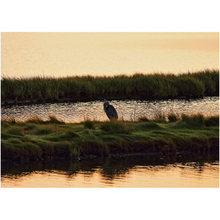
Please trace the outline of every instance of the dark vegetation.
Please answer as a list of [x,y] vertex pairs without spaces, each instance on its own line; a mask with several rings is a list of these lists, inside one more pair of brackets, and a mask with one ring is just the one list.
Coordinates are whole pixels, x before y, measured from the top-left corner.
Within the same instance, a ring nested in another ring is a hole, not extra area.
[[81,175],[82,171],[87,175],[91,175],[99,169],[101,174],[104,179],[110,181],[125,174],[128,174],[134,168],[138,166],[148,166],[149,169],[154,169],[154,166],[163,166],[167,166],[173,165],[174,167],[178,166],[185,167],[192,167],[200,172],[203,170],[203,166],[207,163],[216,165],[218,160],[218,156],[203,155],[194,155],[191,157],[188,156],[186,157],[178,155],[170,155],[162,157],[152,156],[139,155],[132,156],[100,158],[94,158],[78,161],[62,160],[62,162],[55,160],[51,164],[51,161],[42,161],[26,163],[17,163],[17,161],[3,161],[1,169],[1,174],[2,182],[4,178],[17,178],[25,176],[30,175],[39,171],[51,170],[49,171],[67,175],[70,178],[76,178],[77,175]]
[[170,74],[151,74],[147,75],[138,73],[131,76],[121,75],[110,77],[101,77],[85,76],[77,77],[79,76],[60,78],[39,77],[29,78],[11,78],[3,77],[1,81],[1,93],[2,103],[7,105],[7,101],[12,100],[16,103],[27,101],[32,102],[41,102],[43,101],[50,102],[71,100],[74,101],[87,101],[99,99],[117,99],[128,98],[151,99],[162,99],[183,97],[184,98],[199,98],[205,96],[210,96],[219,95],[219,70],[206,70],[193,73],[187,73],[178,75]]
[[176,116],[172,114],[167,118],[171,121],[166,121],[162,116],[158,122],[158,117],[154,119],[150,120],[145,117],[140,118],[136,121],[104,121],[106,122],[86,120],[80,123],[65,123],[52,115],[45,121],[37,117],[31,118],[24,122],[19,122],[14,119],[4,120],[1,121],[1,156],[3,160],[50,160],[55,158],[68,159],[76,159],[79,157],[89,157],[93,156],[106,157],[114,155],[129,154],[166,155],[172,155],[186,153],[190,155],[195,154],[201,154],[205,155],[212,154],[218,155],[219,149],[219,116],[205,117],[199,114],[195,115],[182,115],[180,117],[173,117]]

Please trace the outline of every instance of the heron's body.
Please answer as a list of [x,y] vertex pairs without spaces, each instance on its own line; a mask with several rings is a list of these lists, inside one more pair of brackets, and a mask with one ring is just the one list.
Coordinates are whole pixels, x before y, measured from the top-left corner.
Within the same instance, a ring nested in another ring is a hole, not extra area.
[[118,115],[117,112],[113,106],[109,104],[109,103],[106,99],[104,102],[104,110],[106,114],[110,120],[116,120],[118,119]]

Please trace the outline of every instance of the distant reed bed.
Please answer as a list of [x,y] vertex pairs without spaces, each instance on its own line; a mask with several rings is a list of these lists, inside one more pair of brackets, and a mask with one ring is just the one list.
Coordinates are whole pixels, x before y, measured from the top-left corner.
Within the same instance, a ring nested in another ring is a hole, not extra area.
[[54,101],[62,99],[87,100],[110,98],[131,98],[154,99],[162,99],[182,97],[191,98],[197,98],[205,96],[210,96],[219,95],[219,70],[205,70],[196,72],[177,75],[171,74],[143,74],[139,73],[129,76],[125,75],[109,76],[79,76],[54,78],[50,77],[17,78],[1,77],[1,96],[2,100],[12,99],[18,101],[27,100],[39,100]]

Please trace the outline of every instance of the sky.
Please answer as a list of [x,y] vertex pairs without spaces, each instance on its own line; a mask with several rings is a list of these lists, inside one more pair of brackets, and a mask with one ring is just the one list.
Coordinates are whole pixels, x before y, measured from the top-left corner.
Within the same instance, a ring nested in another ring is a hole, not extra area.
[[178,74],[183,72],[204,70],[205,69],[218,69],[219,65],[219,34],[216,32],[137,32],[45,32],[7,32],[1,34],[1,70],[2,76],[15,77],[27,77],[40,76],[61,77],[77,75],[96,75],[100,76],[124,74],[130,75],[138,72],[147,74],[157,72]]

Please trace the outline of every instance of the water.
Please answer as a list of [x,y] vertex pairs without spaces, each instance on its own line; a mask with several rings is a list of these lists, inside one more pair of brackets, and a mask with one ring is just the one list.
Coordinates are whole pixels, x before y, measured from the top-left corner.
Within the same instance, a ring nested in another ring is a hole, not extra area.
[[[23,164],[10,163],[2,162],[2,166],[1,187],[57,187],[61,188],[76,187],[85,188],[96,187],[100,188],[117,187],[193,187],[219,187],[219,172],[218,157],[214,160],[206,159],[201,161],[197,158],[192,160],[187,161],[181,158],[177,158],[165,160],[164,158],[157,158],[133,157],[128,157],[115,159],[113,158],[106,159],[98,158],[94,160],[89,160],[76,162],[54,161],[50,163],[43,162]],[[120,119],[130,120],[134,120],[143,115],[152,118],[159,112],[166,114],[172,112],[177,114],[186,113],[186,114],[201,113],[208,116],[212,115],[219,114],[219,97],[205,97],[204,99],[188,100],[147,101],[135,100],[115,100],[111,101],[117,110]],[[88,102],[66,103],[22,105],[2,106],[1,111],[1,116],[6,119],[12,116],[22,121],[32,116],[37,115],[43,119],[47,119],[48,115],[54,115],[58,118],[68,122],[77,122],[82,121],[86,118],[101,120],[108,120],[103,110],[103,102],[98,101]]]
[[134,157],[128,156],[128,157],[86,160],[71,162],[59,161],[55,161],[51,163],[45,162],[32,163],[28,164],[2,163],[1,187],[18,188],[23,187],[27,188],[32,187],[36,188],[41,187],[45,188],[49,187],[70,188],[97,188],[110,188],[115,187],[119,188],[144,187],[162,188],[177,187],[219,187],[219,163],[216,158],[195,158],[186,160],[181,158],[151,158],[142,156]]
[[[139,117],[144,115],[150,118],[154,118],[156,114],[161,113],[167,114],[173,112],[178,115],[183,113],[188,114],[195,114],[200,113],[206,116],[217,115],[219,114],[219,97],[205,97],[204,99],[178,100],[178,99],[162,101],[152,101],[130,100],[113,100],[110,102],[116,109],[119,115],[119,119],[130,120],[135,120]],[[65,103],[55,103],[23,105],[3,106],[1,108],[1,116],[3,119],[7,119],[11,117],[23,121],[33,116],[38,116],[44,120],[48,119],[48,115],[54,115],[58,118],[66,122],[77,122],[84,121],[84,119],[88,118],[92,120],[108,120],[103,109],[103,102],[99,101],[93,101],[91,102],[79,102],[73,103],[69,102]]]
[[191,72],[206,69],[219,69],[219,33],[1,33],[1,72],[2,76],[17,77],[49,76],[56,77],[62,77],[76,75],[95,75],[104,76],[102,75],[133,74],[137,72],[146,73],[159,72],[166,73],[170,72],[176,74],[191,71]]

